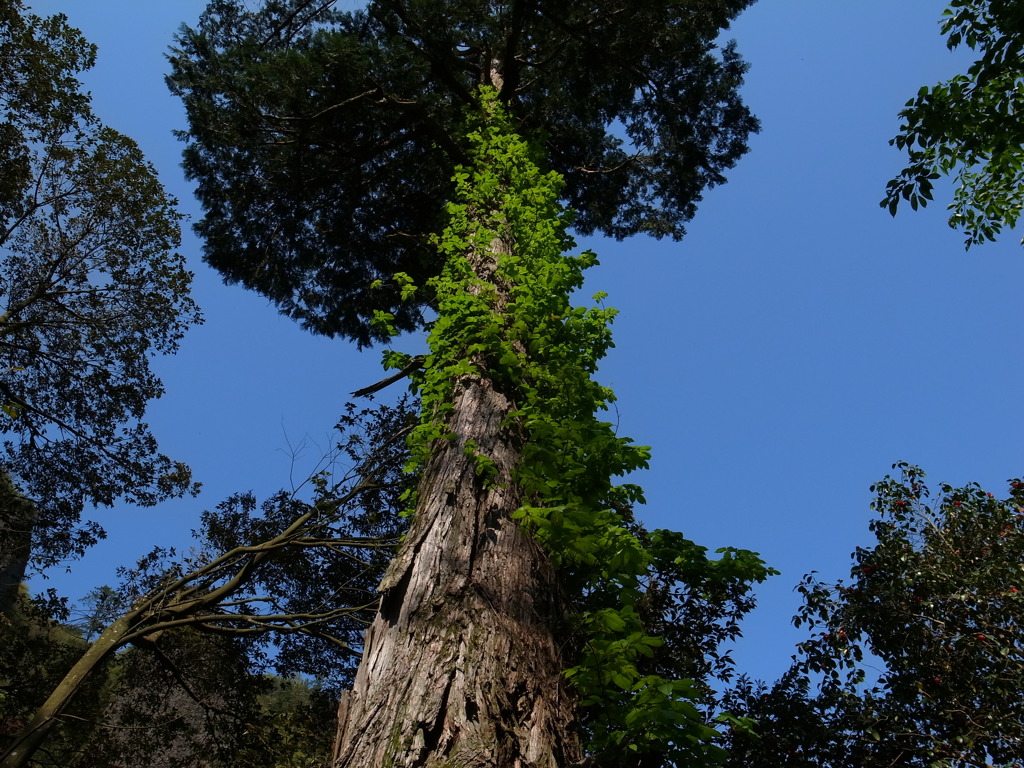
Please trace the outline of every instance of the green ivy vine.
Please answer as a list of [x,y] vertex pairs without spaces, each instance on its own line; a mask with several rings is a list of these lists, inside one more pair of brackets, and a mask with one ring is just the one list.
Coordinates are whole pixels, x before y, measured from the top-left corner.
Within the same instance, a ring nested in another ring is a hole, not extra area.
[[[424,464],[436,440],[450,437],[445,418],[452,409],[452,381],[464,375],[485,375],[516,395],[517,409],[508,416],[528,438],[515,477],[528,501],[513,515],[546,547],[575,605],[570,621],[577,651],[566,672],[587,712],[588,753],[604,756],[625,750],[662,753],[671,761],[715,763],[725,755],[714,742],[721,734],[706,722],[699,706],[705,690],[692,680],[674,680],[641,672],[643,658],[652,656],[663,640],[647,633],[637,607],[644,595],[646,577],[653,569],[680,575],[697,567],[705,577],[759,582],[773,572],[754,553],[727,549],[720,560],[708,560],[704,550],[673,531],[644,531],[633,521],[631,507],[644,501],[641,487],[614,479],[648,466],[650,450],[616,434],[613,423],[599,417],[615,399],[612,391],[593,380],[598,362],[612,345],[610,325],[617,311],[608,307],[573,307],[570,296],[583,285],[585,270],[598,262],[593,252],[567,253],[576,246],[568,231],[572,216],[558,201],[563,179],[555,172],[542,173],[538,154],[514,132],[492,89],[480,89],[480,108],[471,116],[468,137],[470,163],[456,170],[457,195],[447,207],[449,225],[434,241],[446,262],[441,274],[422,287],[436,298],[437,315],[429,332],[429,354],[413,381],[423,404],[421,422],[410,438],[411,471]],[[465,254],[490,249],[498,236],[515,247],[499,258],[492,283],[479,278]],[[468,444],[478,475],[488,478],[494,465]],[[403,368],[411,356],[388,350],[385,367]],[[394,277],[407,297],[420,290],[406,274]],[[393,318],[381,312],[376,321],[386,329]],[[743,720],[721,716],[732,727],[747,727]]]

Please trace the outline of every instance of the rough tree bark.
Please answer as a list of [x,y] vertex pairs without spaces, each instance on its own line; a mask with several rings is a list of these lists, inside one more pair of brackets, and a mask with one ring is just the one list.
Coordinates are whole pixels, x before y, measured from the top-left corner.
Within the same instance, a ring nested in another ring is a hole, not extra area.
[[[445,428],[455,437],[438,441],[422,472],[412,527],[381,585],[382,599],[378,615],[366,634],[363,657],[352,690],[342,696],[335,752],[335,768],[563,768],[582,759],[574,725],[574,698],[561,674],[564,667],[555,630],[563,613],[556,574],[545,551],[511,516],[521,506],[522,494],[513,480],[521,456],[524,437],[508,420],[515,398],[486,373],[486,360],[475,360],[481,375],[463,376],[453,382],[452,409]],[[496,274],[498,260],[515,246],[509,238],[500,236],[481,252],[466,254],[476,278],[494,287],[492,302],[499,313],[508,300],[510,287]],[[495,466],[486,481],[478,475],[471,457],[474,452],[488,457]]]
[[[572,706],[561,676],[563,667],[552,627],[558,612],[556,580],[544,552],[510,516],[519,507],[519,495],[509,480],[519,454],[516,437],[501,427],[511,402],[485,378],[460,382],[452,430],[460,438],[441,447],[426,467],[413,527],[382,586],[381,610],[367,633],[363,659],[352,691],[342,699],[336,754],[337,767],[390,766],[409,768],[452,766],[493,766],[497,768],[557,768],[578,760],[576,741],[571,735]],[[461,447],[471,439],[498,465],[497,485],[484,490]]]

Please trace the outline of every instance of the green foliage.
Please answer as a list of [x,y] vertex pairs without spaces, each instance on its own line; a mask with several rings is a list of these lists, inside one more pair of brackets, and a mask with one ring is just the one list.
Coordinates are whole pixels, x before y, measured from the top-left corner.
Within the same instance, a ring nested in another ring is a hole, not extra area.
[[[573,226],[584,234],[682,236],[704,189],[721,183],[758,125],[737,97],[745,67],[731,45],[718,49],[718,35],[748,0],[698,2],[493,4],[470,0],[377,0],[350,14],[302,0],[264,3],[253,10],[239,0],[214,0],[196,28],[183,30],[169,81],[190,115],[185,162],[207,214],[197,228],[205,240],[205,259],[228,278],[267,295],[286,313],[314,332],[347,336],[363,346],[420,326],[424,309],[433,310],[429,355],[416,379],[424,415],[410,442],[413,469],[423,465],[435,441],[449,438],[452,387],[463,377],[483,375],[518,404],[504,428],[518,431],[526,448],[515,478],[529,500],[517,515],[548,548],[576,602],[572,677],[593,715],[586,722],[593,752],[606,756],[661,752],[668,761],[706,757],[708,729],[694,704],[704,685],[671,682],[674,665],[643,625],[699,603],[702,627],[715,627],[715,639],[735,631],[734,612],[746,609],[750,582],[769,573],[755,556],[725,552],[718,568],[693,543],[643,531],[632,519],[631,506],[643,500],[639,488],[612,479],[647,465],[648,453],[596,417],[614,397],[589,377],[610,344],[611,309],[572,307],[568,299],[594,255],[563,256],[571,244],[563,200],[578,211]],[[465,258],[488,250],[496,232],[516,246],[484,275]],[[464,445],[482,484],[496,481],[490,456]],[[473,136],[467,147],[467,107],[476,116],[479,84],[491,85],[484,123],[469,119]],[[384,365],[405,368],[410,358],[389,350]],[[694,574],[692,592],[675,574]],[[697,591],[706,585],[713,597],[701,602]],[[645,550],[657,538],[659,557]],[[601,676],[601,664],[619,683]]]
[[[76,744],[79,753],[72,764],[88,768],[134,768],[140,764],[154,768],[190,768],[201,765],[217,768],[234,767],[236,754],[253,742],[253,732],[263,726],[257,697],[269,687],[261,675],[251,673],[243,644],[232,638],[199,634],[192,630],[182,630],[162,634],[156,642],[130,648],[111,659],[106,706],[93,717],[96,726],[89,738]],[[274,764],[270,760],[255,765],[268,768]]]
[[233,765],[239,768],[323,768],[330,763],[330,741],[323,737],[336,728],[335,716],[337,707],[336,696],[317,685],[300,678],[269,677],[270,690],[259,697],[262,732],[258,732],[256,748],[237,756]]
[[186,328],[201,318],[188,292],[191,278],[177,249],[181,216],[133,141],[98,122],[76,77],[93,63],[94,48],[60,16],[40,20],[17,1],[3,3],[0,12],[0,201],[0,432],[4,437],[2,469],[36,506],[34,519],[20,530],[33,530],[37,564],[42,566],[80,552],[103,533],[94,523],[80,524],[81,511],[92,505],[110,505],[118,498],[145,505],[193,490],[188,468],[159,454],[154,437],[142,421],[148,402],[162,394],[162,386],[149,367],[154,353],[174,353]]
[[[974,484],[959,488],[943,485],[937,498],[932,499],[921,469],[900,463],[900,479],[888,478],[874,486],[876,519],[871,523],[875,546],[855,549],[849,583],[824,584],[809,575],[799,587],[805,602],[794,622],[816,631],[800,645],[791,671],[771,689],[744,684],[730,703],[760,721],[761,740],[738,736],[733,744],[735,765],[975,766],[1024,766],[1024,722],[1020,715],[1020,691],[1024,689],[1024,646],[1020,634],[1024,613],[1024,481],[1012,479],[1008,498],[999,499]],[[791,756],[781,764],[775,759],[779,753]]]
[[244,640],[179,630],[162,634],[156,642],[128,649],[110,660],[104,676],[96,676],[88,701],[81,701],[30,764],[42,768],[73,765],[82,768],[136,768],[142,764],[151,768],[303,768],[327,765],[330,740],[323,738],[334,726],[335,696],[316,685],[299,678],[286,678],[262,674]]
[[[74,627],[58,624],[40,606],[31,601],[23,585],[12,611],[0,618],[0,745],[5,745],[20,732],[39,706],[51,693],[89,644]],[[102,669],[84,684],[83,695],[68,708],[61,724],[51,735],[46,749],[33,764],[39,768],[55,768],[71,765],[82,746],[96,731],[95,723],[109,700],[110,670]]]
[[[323,736],[334,727],[335,692],[304,680],[262,674],[261,656],[245,640],[178,629],[112,657],[104,667],[91,675],[79,697],[66,709],[60,723],[30,763],[37,768],[135,768],[141,764],[155,768],[301,768],[326,766],[330,741]],[[0,745],[15,736],[88,645],[76,626],[53,623],[23,596],[12,619],[0,627]]]
[[933,180],[955,173],[957,186],[950,208],[949,226],[965,231],[967,247],[995,239],[1004,227],[1015,227],[1024,203],[1024,131],[1020,117],[1024,110],[1024,10],[1017,0],[954,0],[943,13],[942,31],[951,50],[965,44],[980,55],[964,73],[931,87],[923,87],[900,114],[903,121],[899,134],[890,143],[908,152],[908,166],[887,185],[886,197],[880,204],[894,214],[903,201],[915,209],[925,206],[933,198]]
[[205,259],[229,279],[265,295],[312,332],[349,337],[364,345],[390,338],[389,325],[372,322],[376,311],[392,314],[391,327],[404,332],[419,327],[436,296],[421,289],[412,302],[392,276],[402,272],[424,288],[443,266],[428,239],[445,225],[443,202],[453,198],[452,168],[466,162],[464,109],[473,104],[478,83],[494,84],[518,132],[544,147],[548,165],[562,174],[561,196],[578,211],[577,231],[623,237],[640,232],[660,236],[682,237],[704,189],[724,182],[724,174],[746,150],[746,138],[758,126],[737,95],[746,67],[731,45],[718,48],[719,33],[750,0],[650,1],[639,3],[551,1],[538,4],[496,4],[473,0],[374,0],[358,11],[335,11],[334,4],[287,0],[251,4],[238,0],[213,0],[195,28],[182,30],[172,61],[171,88],[185,102],[189,123],[184,163],[207,213],[197,228],[204,239]]
[[[700,705],[707,692],[706,684],[668,676],[681,665],[653,663],[664,640],[648,633],[642,612],[663,617],[677,594],[648,595],[651,584],[700,583],[721,590],[731,584],[734,598],[771,573],[753,553],[722,549],[720,561],[707,560],[704,550],[672,531],[647,532],[634,523],[630,508],[644,499],[638,485],[615,483],[615,478],[647,466],[649,450],[615,434],[612,423],[598,418],[615,397],[591,377],[611,343],[612,309],[573,307],[569,296],[582,285],[584,270],[597,262],[594,254],[566,255],[573,243],[566,231],[571,217],[560,203],[561,176],[539,171],[537,155],[515,132],[493,89],[481,89],[482,115],[469,135],[471,164],[456,170],[457,195],[448,208],[450,223],[435,242],[446,260],[442,273],[427,284],[437,299],[437,317],[431,326],[428,357],[413,378],[422,402],[422,422],[409,439],[414,467],[424,465],[436,440],[449,438],[446,420],[452,408],[452,391],[461,377],[484,375],[518,404],[503,427],[524,435],[523,457],[514,477],[528,501],[514,515],[545,546],[564,581],[573,609],[568,629],[573,639],[572,665],[566,670],[584,706],[588,751],[604,761],[633,753],[671,765],[721,761],[722,751],[711,743],[717,732],[706,724]],[[501,242],[515,244],[507,254],[498,249],[495,264],[481,268],[472,262]],[[466,445],[480,474],[489,478],[489,459]],[[712,612],[711,625],[723,617],[720,607]],[[387,352],[385,361],[393,365],[403,362]]]

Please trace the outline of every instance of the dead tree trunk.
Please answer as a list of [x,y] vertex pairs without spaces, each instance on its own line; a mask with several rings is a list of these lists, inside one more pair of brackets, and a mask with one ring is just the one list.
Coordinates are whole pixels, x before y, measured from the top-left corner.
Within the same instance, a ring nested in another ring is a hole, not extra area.
[[[563,613],[557,577],[544,549],[511,517],[524,500],[513,478],[524,448],[522,432],[509,420],[516,394],[487,373],[487,360],[476,357],[477,375],[460,376],[452,383],[451,410],[444,427],[453,437],[436,441],[433,453],[423,468],[412,527],[382,583],[382,600],[378,615],[366,634],[363,658],[352,690],[342,697],[334,765],[338,768],[560,768],[581,760],[574,724],[574,699],[561,674],[564,666],[555,632]],[[498,235],[487,249],[465,255],[497,313],[502,313],[511,293],[498,273],[498,261],[515,246],[510,237]],[[484,476],[480,475],[472,455],[484,455],[494,464]]]

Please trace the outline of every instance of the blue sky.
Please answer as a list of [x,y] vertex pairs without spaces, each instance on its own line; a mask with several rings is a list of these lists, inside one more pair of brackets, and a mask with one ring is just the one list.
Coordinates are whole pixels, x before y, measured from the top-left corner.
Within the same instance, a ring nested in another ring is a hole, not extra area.
[[[965,56],[947,53],[936,23],[944,3],[919,0],[760,0],[730,31],[751,67],[744,94],[764,126],[726,185],[709,193],[683,242],[586,240],[603,261],[590,275],[586,295],[602,289],[621,312],[615,324],[616,344],[599,377],[617,391],[620,432],[654,448],[651,470],[638,478],[649,498],[642,516],[651,527],[674,527],[710,549],[728,545],[755,549],[784,574],[760,589],[761,603],[736,654],[740,668],[769,679],[783,671],[798,637],[788,623],[798,603],[793,587],[808,570],[832,579],[846,574],[853,546],[869,543],[870,487],[899,459],[920,464],[934,483],[977,481],[1001,494],[1006,479],[1024,472],[1019,381],[1022,376],[1020,286],[1024,284],[1024,258],[1017,234],[965,254],[961,236],[944,223],[948,188],[940,186],[932,208],[891,218],[878,206],[886,181],[900,169],[901,156],[886,144],[898,128],[897,111],[920,88],[963,69]],[[165,453],[189,463],[205,486],[203,496],[142,510],[126,507],[97,512],[111,537],[48,583],[76,596],[114,579],[113,571],[157,545],[185,544],[201,510],[242,489],[264,495],[303,477],[317,459],[348,392],[379,379],[378,352],[359,353],[343,342],[310,337],[253,294],[226,285],[201,262],[197,240],[187,233],[183,248],[196,274],[195,292],[207,321],[188,335],[178,356],[156,361],[168,394],[151,408],[151,422]],[[195,0],[140,4],[126,0],[32,1],[36,13],[64,12],[100,49],[97,67],[87,78],[99,116],[139,142],[187,213],[200,215],[178,167],[180,147],[169,132],[185,125],[180,109],[163,86],[164,53],[178,24],[194,22],[205,3]]]

